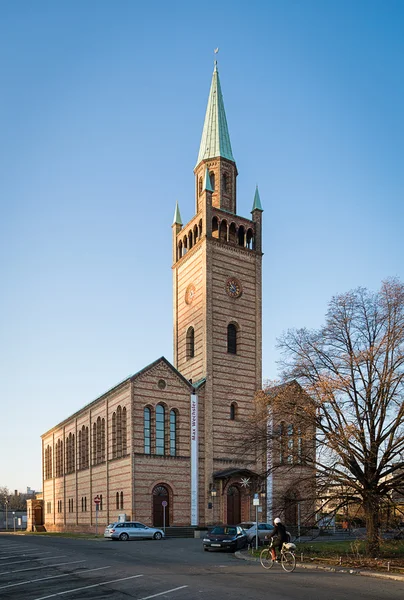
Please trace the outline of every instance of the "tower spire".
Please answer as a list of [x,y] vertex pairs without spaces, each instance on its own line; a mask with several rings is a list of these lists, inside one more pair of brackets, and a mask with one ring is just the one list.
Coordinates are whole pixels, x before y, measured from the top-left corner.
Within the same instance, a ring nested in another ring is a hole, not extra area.
[[219,157],[222,157],[231,161],[235,162],[233,157],[228,128],[223,99],[217,65],[217,59],[214,62],[214,68],[209,96],[200,146],[197,162],[197,166],[203,160]]

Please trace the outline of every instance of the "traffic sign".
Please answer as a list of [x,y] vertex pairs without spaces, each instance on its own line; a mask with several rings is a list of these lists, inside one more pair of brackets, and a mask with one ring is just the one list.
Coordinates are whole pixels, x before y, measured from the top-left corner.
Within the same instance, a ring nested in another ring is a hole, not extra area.
[[97,495],[94,499],[94,503],[97,505],[101,503],[101,500],[99,496]]
[[163,507],[167,507],[168,504],[167,501],[163,500],[165,501],[162,501],[162,505]]

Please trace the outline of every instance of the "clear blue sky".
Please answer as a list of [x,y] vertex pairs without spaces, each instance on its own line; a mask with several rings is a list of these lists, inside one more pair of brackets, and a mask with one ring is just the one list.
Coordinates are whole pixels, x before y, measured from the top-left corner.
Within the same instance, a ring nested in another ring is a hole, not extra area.
[[263,377],[276,378],[276,338],[288,327],[321,325],[330,296],[360,285],[376,290],[386,276],[404,277],[403,204],[404,180],[404,2],[392,0],[219,1],[206,4],[182,2],[0,0],[0,194],[1,204],[0,387],[2,432],[0,438],[0,484],[24,491],[27,485],[41,489],[41,434],[123,379],[163,355],[172,360],[171,226],[175,203],[178,199],[184,223],[193,216],[195,166],[213,67],[213,49],[219,45],[219,69],[234,156],[238,167],[238,213],[249,215],[257,182],[264,210],[263,331]]

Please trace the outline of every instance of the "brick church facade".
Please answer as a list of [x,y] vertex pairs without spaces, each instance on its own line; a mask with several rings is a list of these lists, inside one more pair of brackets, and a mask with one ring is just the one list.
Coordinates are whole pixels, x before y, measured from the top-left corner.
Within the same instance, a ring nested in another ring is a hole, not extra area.
[[[232,152],[217,67],[215,63],[195,175],[195,216],[184,226],[177,203],[172,227],[174,351],[173,364],[162,357],[112,388],[104,394],[42,435],[43,496],[28,507],[28,529],[43,525],[49,531],[94,531],[96,519],[100,528],[121,518],[134,519],[158,526],[177,526],[248,521],[254,518],[253,494],[260,492],[263,520],[282,510],[282,501],[292,484],[293,470],[282,473],[282,468],[263,478],[266,465],[253,447],[239,458],[233,451],[235,440],[242,435],[245,423],[254,413],[254,396],[262,385],[262,211],[258,188],[255,193],[250,219],[237,215],[236,192],[237,167]],[[94,497],[99,499],[97,512]],[[269,455],[276,450],[268,448]]]

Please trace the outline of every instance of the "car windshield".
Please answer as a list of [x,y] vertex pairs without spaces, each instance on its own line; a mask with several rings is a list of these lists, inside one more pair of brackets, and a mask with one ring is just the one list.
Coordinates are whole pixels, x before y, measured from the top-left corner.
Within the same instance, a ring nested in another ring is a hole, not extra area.
[[237,532],[236,527],[221,526],[217,526],[212,529],[211,533],[213,534],[226,535],[236,535]]

